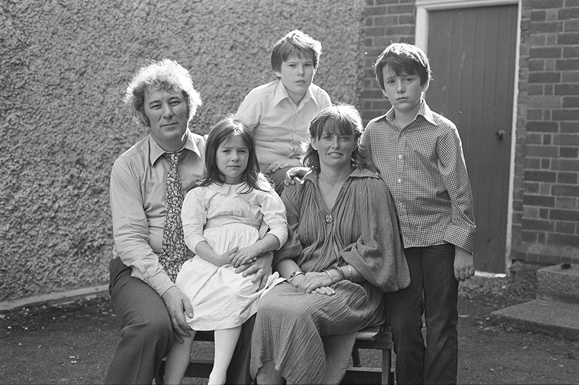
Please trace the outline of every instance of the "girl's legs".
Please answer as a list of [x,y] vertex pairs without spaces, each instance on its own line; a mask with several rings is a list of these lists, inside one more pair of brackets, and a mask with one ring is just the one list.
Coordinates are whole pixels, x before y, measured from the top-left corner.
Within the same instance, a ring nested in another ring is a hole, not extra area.
[[276,385],[280,385],[284,384],[284,379],[280,374],[275,368],[275,361],[269,361],[264,364],[259,370],[256,376],[257,385],[263,385],[267,384]]
[[215,330],[214,335],[215,345],[214,366],[209,378],[208,385],[225,384],[227,370],[231,361],[234,352],[241,330],[241,326],[228,329]]
[[180,384],[190,361],[191,352],[195,331],[190,331],[191,337],[183,337],[184,341],[181,345],[178,341],[174,341],[172,348],[166,358],[165,379],[165,384],[171,385],[172,384]]
[[208,385],[219,384],[225,384],[227,370],[231,361],[241,330],[241,326],[228,329],[215,330],[214,335],[215,344],[214,363],[213,369],[210,375]]

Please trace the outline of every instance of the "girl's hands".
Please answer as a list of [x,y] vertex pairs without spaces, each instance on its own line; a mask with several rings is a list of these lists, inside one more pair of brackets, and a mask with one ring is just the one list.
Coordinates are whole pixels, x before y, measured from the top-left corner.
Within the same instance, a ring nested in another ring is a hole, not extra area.
[[258,242],[252,245],[238,250],[234,252],[229,255],[229,263],[236,268],[244,264],[247,264],[255,261],[264,251],[264,247],[262,242]]
[[302,290],[307,293],[313,293],[313,292],[330,296],[335,294],[334,290],[331,286],[333,283],[328,274],[324,272],[309,272],[303,275],[299,275],[294,278],[291,283],[297,288]]

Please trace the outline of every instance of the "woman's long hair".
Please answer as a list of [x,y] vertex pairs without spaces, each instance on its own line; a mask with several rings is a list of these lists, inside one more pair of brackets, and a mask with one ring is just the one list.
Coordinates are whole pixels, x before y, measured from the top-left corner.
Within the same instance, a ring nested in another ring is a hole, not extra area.
[[[328,106],[318,113],[311,122],[309,128],[310,138],[319,140],[325,132],[338,135],[353,135],[358,142],[363,130],[362,121],[358,111],[354,106],[343,104]],[[304,165],[313,169],[318,173],[320,172],[320,160],[318,151],[314,149],[310,142],[305,144],[306,148],[303,160]],[[357,147],[352,153],[352,165],[360,169],[366,166],[366,161],[359,151]]]

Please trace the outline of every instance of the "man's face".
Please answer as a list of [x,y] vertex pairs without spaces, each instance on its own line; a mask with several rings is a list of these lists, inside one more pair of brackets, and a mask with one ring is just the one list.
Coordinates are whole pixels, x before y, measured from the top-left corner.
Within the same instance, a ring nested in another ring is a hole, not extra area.
[[181,91],[170,91],[150,89],[145,92],[144,112],[149,121],[149,132],[151,136],[160,147],[169,152],[178,151],[184,144],[187,138],[188,110],[186,101]]

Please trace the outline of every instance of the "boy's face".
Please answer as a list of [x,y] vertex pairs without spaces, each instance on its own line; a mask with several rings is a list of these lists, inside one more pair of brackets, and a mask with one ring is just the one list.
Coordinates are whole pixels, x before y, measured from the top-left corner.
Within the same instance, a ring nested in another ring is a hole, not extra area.
[[315,72],[313,58],[307,54],[292,54],[282,64],[279,72],[275,71],[276,76],[280,78],[287,91],[290,98],[297,106],[300,103],[312,82]]
[[428,88],[428,83],[421,85],[421,81],[418,75],[402,73],[399,77],[387,64],[382,70],[384,81],[384,87],[383,94],[386,96],[396,112],[413,114],[417,112],[420,106],[422,95]]

